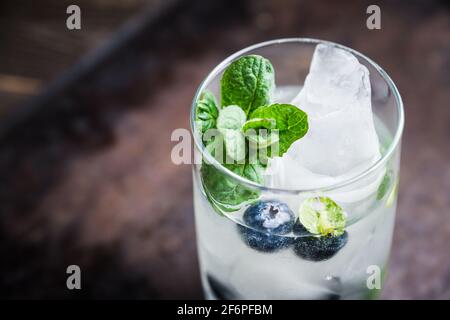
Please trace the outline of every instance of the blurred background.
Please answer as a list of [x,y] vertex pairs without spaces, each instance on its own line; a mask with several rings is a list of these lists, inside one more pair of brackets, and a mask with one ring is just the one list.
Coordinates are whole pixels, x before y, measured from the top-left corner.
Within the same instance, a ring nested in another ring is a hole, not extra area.
[[[450,53],[450,9],[448,2],[435,0],[339,1],[250,0],[246,1],[209,0],[48,0],[34,1],[17,0],[0,2],[0,298],[201,298],[193,218],[191,169],[188,165],[174,166],[170,159],[170,134],[174,128],[187,128],[190,104],[197,86],[212,68],[231,53],[254,43],[281,37],[311,37],[334,41],[351,47],[372,58],[390,74],[403,96],[407,118],[403,142],[398,212],[388,279],[382,297],[388,299],[450,299]],[[66,267],[72,264],[80,265],[82,272],[82,290],[66,290]],[[71,3],[81,7],[81,30],[68,30],[66,9]],[[381,7],[381,30],[368,30],[366,9],[372,3]]]

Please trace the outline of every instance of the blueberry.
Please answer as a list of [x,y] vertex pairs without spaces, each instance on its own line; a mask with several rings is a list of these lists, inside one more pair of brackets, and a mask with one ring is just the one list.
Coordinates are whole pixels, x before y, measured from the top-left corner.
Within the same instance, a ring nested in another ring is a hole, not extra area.
[[323,261],[331,258],[341,249],[345,246],[348,240],[348,233],[346,232],[339,236],[330,236],[332,235],[324,236],[304,236],[309,233],[301,224],[298,220],[294,225],[293,230],[294,234],[304,235],[296,238],[294,242],[294,252],[299,256],[304,259],[312,261]]
[[275,200],[267,200],[265,201],[260,201],[246,209],[244,213],[243,218],[246,224],[255,229],[258,230],[276,234],[285,234],[291,232],[294,225],[294,220],[295,218],[293,213],[286,204]]
[[291,232],[294,225],[295,218],[293,213],[285,203],[274,200],[268,201],[261,201],[247,208],[243,216],[243,220],[249,227],[239,225],[238,228],[243,240],[247,245],[256,250],[266,252],[272,252],[290,246],[293,242],[293,238],[276,235],[279,234],[286,234]]
[[293,233],[296,235],[311,235],[311,233],[302,225],[298,219],[297,219],[293,227]]
[[293,238],[274,235],[269,234],[251,229],[247,227],[239,225],[239,230],[241,234],[243,241],[250,247],[256,250],[264,252],[273,252],[285,248],[289,247],[293,242]]
[[212,276],[208,274],[207,276],[207,280],[212,293],[213,293],[214,297],[215,298],[219,300],[230,300],[235,299],[237,298],[232,290],[218,280]]

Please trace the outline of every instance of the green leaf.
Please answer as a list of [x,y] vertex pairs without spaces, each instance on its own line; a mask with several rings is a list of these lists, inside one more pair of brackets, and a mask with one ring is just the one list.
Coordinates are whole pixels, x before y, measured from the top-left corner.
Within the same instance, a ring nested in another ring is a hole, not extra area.
[[237,105],[241,107],[247,115],[260,106],[270,104],[271,96],[275,86],[274,77],[274,70],[269,60],[257,55],[248,55],[240,58],[232,63],[225,71],[221,79],[221,98],[222,106]]
[[274,119],[276,123],[276,128],[279,133],[279,145],[278,156],[281,156],[288,150],[292,143],[301,138],[308,132],[308,121],[307,114],[295,106],[288,104],[271,104],[273,105],[263,106],[258,108],[250,114],[250,119]]
[[[250,142],[249,146],[252,147],[260,149],[265,149],[275,144],[275,143],[279,143],[279,133],[277,130],[273,130],[269,132],[267,129],[260,129],[257,131],[253,129],[250,129],[245,132],[245,135]],[[266,151],[270,151],[272,150],[268,150]]]
[[382,181],[377,191],[377,200],[382,200],[389,189],[390,188],[393,176],[393,174],[392,170],[388,170],[384,176]]
[[238,106],[234,105],[230,105],[220,110],[219,115],[217,119],[217,127],[220,131],[228,129],[241,130],[246,121],[246,115],[242,109]]
[[216,213],[217,213],[222,216],[226,215],[225,214],[236,210],[235,208],[222,205],[220,203],[216,202],[214,198],[211,196],[207,190],[205,190],[205,192],[207,199]]
[[201,94],[199,101],[197,101],[196,108],[195,118],[196,126],[200,133],[203,134],[208,130],[216,127],[216,120],[219,114],[216,101],[214,96],[210,91],[206,91]]
[[331,199],[327,197],[313,197],[304,201],[299,209],[299,219],[303,226],[311,233],[323,236],[328,235],[338,236],[344,233],[346,221],[346,216],[342,208]]
[[242,129],[244,133],[250,129],[258,130],[259,129],[268,129],[268,130],[277,128],[276,127],[276,120],[274,119],[256,118],[246,121]]
[[225,145],[226,155],[233,160],[239,163],[244,163],[246,155],[246,144],[244,136],[240,130],[227,129],[222,132],[224,140]]
[[246,120],[246,116],[244,112],[241,108],[237,106],[232,105],[220,110],[219,115],[217,121],[217,127],[220,132],[223,136],[225,144],[226,153],[230,158],[239,162],[244,160],[246,155],[245,138],[241,131],[241,129],[244,124]]
[[[240,205],[243,203],[259,198],[260,192],[254,189],[249,189],[226,174],[220,171],[213,166],[205,163],[203,163],[201,169],[201,175],[205,191],[214,203],[216,205],[232,208]],[[229,165],[224,163],[224,167],[241,176],[257,183],[261,184],[263,180],[262,175],[264,168],[257,164],[252,165],[250,164],[233,164]]]
[[275,119],[267,118],[255,118],[249,120],[244,124],[243,128],[244,134],[250,142],[249,147],[261,149],[265,149],[274,144],[279,142],[279,134],[278,130],[271,130],[276,128],[276,123]]
[[399,182],[398,177],[395,182],[394,186],[392,189],[392,190],[388,196],[386,202],[386,207],[388,207],[388,208],[392,206],[397,198],[398,192],[398,190]]
[[[210,141],[208,143],[205,148],[207,153],[208,153],[220,163],[225,163],[226,159],[225,152],[225,148],[223,138],[224,137],[220,134]],[[203,161],[207,161],[207,159],[203,157]]]

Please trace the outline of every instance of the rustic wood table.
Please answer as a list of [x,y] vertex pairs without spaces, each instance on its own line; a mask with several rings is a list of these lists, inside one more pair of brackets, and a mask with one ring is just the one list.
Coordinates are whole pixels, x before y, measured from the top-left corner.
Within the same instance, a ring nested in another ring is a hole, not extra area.
[[[195,238],[192,199],[191,168],[185,165],[177,166],[170,162],[171,143],[170,134],[174,128],[187,128],[190,103],[196,88],[211,68],[234,51],[260,41],[283,37],[311,37],[335,41],[350,46],[374,59],[390,74],[403,96],[406,114],[406,123],[403,142],[398,212],[389,275],[382,298],[450,298],[450,8],[442,1],[382,1],[382,29],[370,31],[365,27],[365,10],[370,3],[365,1],[263,1],[233,3],[228,1],[181,1],[140,23],[106,55],[86,68],[78,65],[72,71],[77,74],[33,100],[16,115],[2,120],[0,145],[0,296],[8,298],[201,298]],[[66,266],[77,263],[82,269],[82,291],[66,290]]]

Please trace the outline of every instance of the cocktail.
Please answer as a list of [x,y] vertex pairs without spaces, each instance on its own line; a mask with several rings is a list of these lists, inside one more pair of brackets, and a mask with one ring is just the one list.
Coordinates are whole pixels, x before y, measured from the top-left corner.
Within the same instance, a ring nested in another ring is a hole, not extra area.
[[404,119],[401,98],[393,82],[381,68],[367,57],[349,48],[330,42],[308,39],[281,39],[258,44],[239,51],[220,63],[201,84],[194,98],[191,119],[196,161],[192,168],[197,240],[202,282],[206,298],[213,299],[364,299],[375,298],[380,294],[386,273],[394,225],[398,187],[400,142]]

